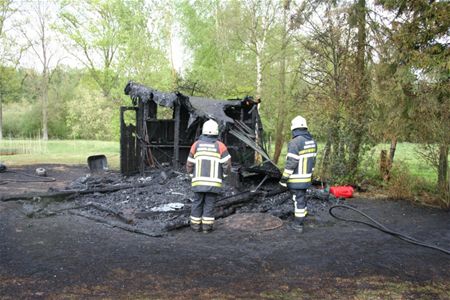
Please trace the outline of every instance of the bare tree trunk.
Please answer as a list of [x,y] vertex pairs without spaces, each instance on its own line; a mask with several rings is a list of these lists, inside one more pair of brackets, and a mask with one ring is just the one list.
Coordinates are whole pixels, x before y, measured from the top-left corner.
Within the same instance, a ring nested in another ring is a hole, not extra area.
[[40,27],[39,37],[42,57],[41,60],[43,66],[42,79],[42,130],[42,136],[43,140],[48,141],[48,93],[49,77],[49,73],[50,57],[48,49],[48,43],[49,39],[47,35],[48,26],[46,12],[47,14],[48,7],[40,3],[37,10]]
[[354,118],[351,122],[352,123],[351,128],[352,136],[349,149],[349,174],[353,177],[355,176],[359,163],[359,158],[364,131],[365,122],[364,117],[366,113],[365,110],[367,84],[365,60],[366,44],[366,0],[358,0],[357,7],[358,32],[357,39],[356,71],[358,75],[358,81],[356,89],[357,94],[355,95]]
[[42,136],[43,140],[47,141],[48,139],[48,75],[46,71],[43,72],[42,89]]
[[22,34],[28,42],[28,44],[42,65],[42,69],[41,95],[40,93],[42,108],[42,137],[44,140],[48,140],[48,90],[50,78],[50,69],[51,63],[50,63],[55,52],[51,50],[49,33],[50,27],[50,17],[51,5],[49,1],[40,1],[34,1],[32,6],[36,19],[33,25],[34,29],[31,35],[28,30],[21,30]]
[[256,56],[256,72],[257,70],[256,79],[256,98],[259,99],[261,98],[262,88],[262,70],[261,55],[258,50],[258,52]]
[[389,160],[391,166],[393,162],[396,150],[397,142],[397,137],[393,137],[391,140],[390,151],[389,156]]
[[384,181],[388,181],[390,178],[390,172],[392,168],[393,163],[396,149],[397,141],[397,137],[393,137],[391,140],[389,155],[387,158],[387,155],[386,150],[382,150],[380,160],[380,169],[382,177]]
[[448,196],[450,185],[449,179],[448,176],[448,163],[449,145],[447,144],[443,144],[439,146],[439,156],[438,177],[438,186],[441,193]]
[[[260,106],[260,102],[262,90],[262,72],[261,57],[259,52],[258,50],[256,57],[257,76],[256,81],[256,100],[258,101],[257,108],[259,112]],[[257,144],[261,144],[261,140],[260,133],[261,131],[259,127],[259,122],[255,122],[255,141]],[[260,163],[262,162],[262,158],[260,154],[259,153],[255,151],[254,160],[255,158],[255,163]]]
[[279,79],[280,83],[280,92],[281,92],[277,107],[278,107],[278,112],[276,122],[275,143],[275,147],[273,159],[275,163],[279,163],[278,162],[284,142],[284,131],[286,116],[286,58],[287,36],[287,12],[289,8],[289,1],[285,1],[283,13],[283,25],[284,27],[281,48],[281,58]]

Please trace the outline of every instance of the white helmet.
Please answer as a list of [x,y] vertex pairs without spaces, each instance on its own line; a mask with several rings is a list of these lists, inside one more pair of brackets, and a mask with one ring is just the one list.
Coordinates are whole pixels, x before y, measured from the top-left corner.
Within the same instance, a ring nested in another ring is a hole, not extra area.
[[203,124],[202,133],[204,135],[218,135],[219,132],[218,127],[218,123],[213,120],[208,120]]
[[291,130],[292,130],[299,128],[307,128],[307,123],[305,119],[301,116],[296,116],[291,122]]

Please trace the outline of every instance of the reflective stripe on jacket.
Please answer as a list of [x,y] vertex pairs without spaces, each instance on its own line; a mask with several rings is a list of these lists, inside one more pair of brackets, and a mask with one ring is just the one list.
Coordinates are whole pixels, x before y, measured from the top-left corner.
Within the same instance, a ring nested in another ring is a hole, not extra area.
[[224,166],[229,164],[231,157],[228,152],[227,147],[215,137],[207,136],[201,136],[192,146],[189,154],[187,164],[193,164],[192,190],[195,192],[206,192],[219,193],[222,187],[222,181],[224,170]]
[[317,145],[310,133],[306,130],[296,129],[293,132],[293,138],[288,145],[288,151],[286,159],[286,165],[282,176],[288,177],[288,181],[287,185],[289,189],[307,189],[311,184],[312,174],[315,165],[317,150]]

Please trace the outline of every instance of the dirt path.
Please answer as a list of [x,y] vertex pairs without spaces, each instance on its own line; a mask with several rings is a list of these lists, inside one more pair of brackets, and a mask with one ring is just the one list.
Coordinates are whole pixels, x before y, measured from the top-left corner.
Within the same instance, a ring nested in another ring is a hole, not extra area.
[[[22,204],[17,202],[0,203],[0,299],[63,299],[96,298],[231,299],[237,298],[250,299],[327,299],[346,298],[369,299],[450,299],[450,257],[436,251],[412,245],[367,227],[331,220],[310,220],[305,232],[300,236],[286,224],[275,230],[256,233],[240,231],[228,231],[218,225],[217,230],[210,234],[194,233],[187,229],[180,230],[162,238],[150,238],[115,229],[80,217],[65,214],[46,218],[27,218],[23,213]],[[448,249],[450,245],[450,222],[449,213],[433,209],[414,206],[407,202],[397,202],[385,200],[353,199],[350,203],[367,212],[388,226]]]

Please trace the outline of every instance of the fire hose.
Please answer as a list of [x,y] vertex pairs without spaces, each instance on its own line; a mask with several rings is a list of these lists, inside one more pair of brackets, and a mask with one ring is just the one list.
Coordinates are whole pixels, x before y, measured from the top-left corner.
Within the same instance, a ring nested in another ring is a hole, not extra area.
[[[398,238],[410,243],[420,246],[440,251],[450,256],[450,251],[440,247],[424,242],[418,240],[412,237],[392,230],[388,228],[371,217],[363,212],[357,209],[347,205],[335,205],[330,207],[329,211],[330,215],[338,220],[363,224],[371,227]],[[332,211],[337,208],[353,210],[371,221],[371,223],[364,221],[359,220],[349,219],[342,217],[336,216]]]

